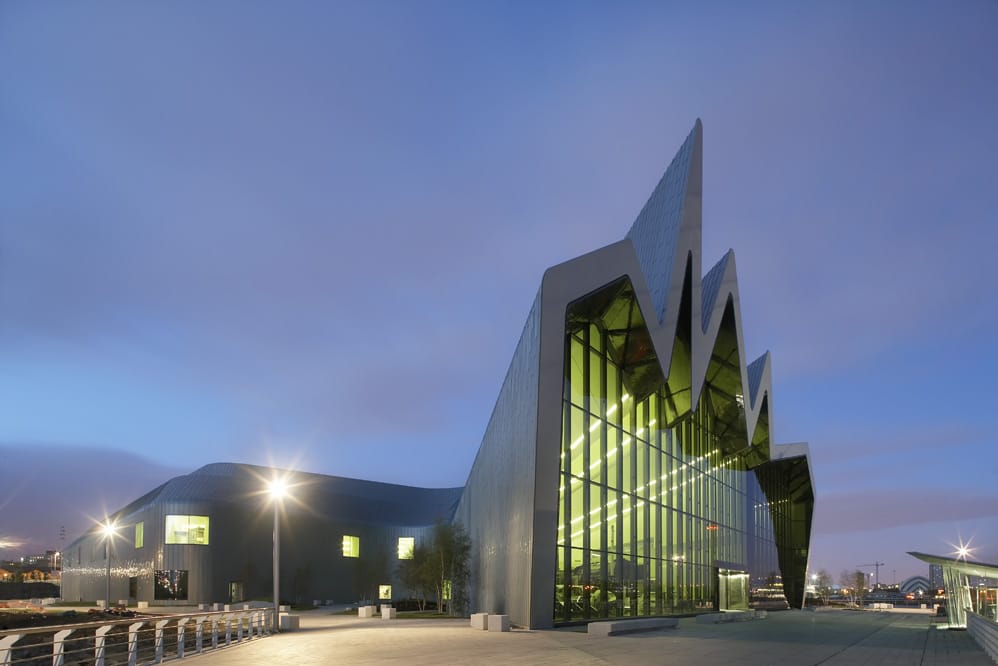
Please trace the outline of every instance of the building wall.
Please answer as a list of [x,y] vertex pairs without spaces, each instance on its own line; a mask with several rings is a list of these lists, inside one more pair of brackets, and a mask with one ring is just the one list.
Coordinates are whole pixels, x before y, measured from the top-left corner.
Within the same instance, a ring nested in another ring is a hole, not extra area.
[[530,609],[530,581],[533,574],[534,503],[538,381],[540,344],[540,294],[530,311],[463,493],[454,519],[467,529],[472,542],[471,585],[469,597],[472,612],[480,611],[509,614],[515,624],[529,625]]
[[[207,603],[273,598],[273,508],[261,497],[244,497],[233,500],[152,501],[139,510],[116,517],[119,529],[111,550],[111,602],[126,599],[164,605]],[[364,521],[355,514],[307,501],[286,501],[281,512],[281,598],[295,603],[329,599],[341,603],[376,598],[378,585],[391,584],[395,600],[413,595],[398,581],[398,537],[415,537],[417,545],[429,539],[436,516],[427,516],[428,524],[411,526]],[[65,549],[63,599],[92,601],[105,598],[106,562],[102,536],[96,533],[83,536]],[[165,543],[165,523],[167,514],[209,516],[209,533],[207,545]],[[155,575],[164,571],[186,571],[187,590],[186,599],[174,601],[155,599]],[[344,534],[360,538],[360,557],[344,557],[342,547]],[[143,523],[144,546],[136,548],[134,538],[136,524]],[[230,583],[240,583],[242,599],[232,599]],[[130,590],[129,579],[135,578],[135,589]],[[450,510],[440,519],[450,519]]]

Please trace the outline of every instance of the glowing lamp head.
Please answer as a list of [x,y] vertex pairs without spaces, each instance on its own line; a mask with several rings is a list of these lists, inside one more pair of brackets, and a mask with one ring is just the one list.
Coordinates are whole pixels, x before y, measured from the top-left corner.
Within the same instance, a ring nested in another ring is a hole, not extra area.
[[965,546],[961,546],[957,550],[957,554],[958,558],[966,560],[971,550]]
[[101,526],[101,532],[105,538],[109,538],[113,536],[116,532],[118,526],[113,522],[108,520]]
[[277,478],[268,483],[268,492],[271,497],[276,500],[283,498],[287,495],[288,486],[285,480]]

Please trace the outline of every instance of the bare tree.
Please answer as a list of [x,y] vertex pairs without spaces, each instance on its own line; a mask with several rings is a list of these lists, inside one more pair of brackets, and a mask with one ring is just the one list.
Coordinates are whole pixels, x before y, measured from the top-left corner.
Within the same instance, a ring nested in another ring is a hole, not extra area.
[[414,547],[412,559],[403,562],[399,568],[399,577],[404,584],[419,595],[421,611],[425,606],[425,599],[430,596],[436,597],[437,612],[443,612],[445,606],[448,613],[463,612],[467,601],[467,585],[469,569],[471,541],[462,525],[440,522],[435,525],[431,539],[425,544]]
[[856,604],[857,592],[859,592],[855,586],[855,581],[854,572],[850,572],[849,570],[843,569],[839,576],[839,585],[843,588],[843,592],[848,592],[850,600]]
[[854,584],[856,588],[858,598],[856,602],[862,605],[864,591],[865,591],[867,579],[866,574],[858,570],[853,572]]
[[832,579],[830,573],[825,569],[820,569],[817,573],[815,584],[816,592],[824,605],[828,604],[831,591]]

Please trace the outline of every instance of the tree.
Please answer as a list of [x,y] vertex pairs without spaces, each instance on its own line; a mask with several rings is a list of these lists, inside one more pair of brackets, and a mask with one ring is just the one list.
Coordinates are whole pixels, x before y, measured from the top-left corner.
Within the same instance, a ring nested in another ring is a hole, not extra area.
[[866,586],[867,579],[865,573],[857,570],[853,572],[853,579],[855,588],[857,591],[857,603],[862,604],[862,599]]
[[843,569],[839,576],[839,582],[843,592],[848,592],[850,600],[854,603],[856,598],[854,584],[853,572]]
[[425,610],[427,598],[435,594],[435,572],[432,566],[434,559],[426,545],[418,544],[413,548],[411,558],[400,562],[398,569],[399,581],[418,596],[420,612]]
[[460,523],[437,522],[428,543],[414,547],[412,559],[403,561],[399,567],[399,579],[408,587],[420,595],[421,608],[425,608],[426,597],[435,596],[438,611],[443,611],[445,602],[449,613],[464,609],[467,598],[467,585],[470,569],[471,540]]
[[815,584],[816,592],[824,605],[828,604],[829,598],[831,591],[832,579],[830,573],[825,569],[820,569],[817,573]]

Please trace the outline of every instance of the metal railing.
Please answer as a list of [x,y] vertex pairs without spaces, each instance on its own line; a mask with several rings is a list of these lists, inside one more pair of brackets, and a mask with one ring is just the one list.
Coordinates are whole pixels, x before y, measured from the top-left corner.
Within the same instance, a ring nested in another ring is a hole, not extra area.
[[982,616],[968,608],[966,609],[967,627],[967,631],[994,662],[998,663],[998,623],[988,618]]
[[220,611],[112,619],[102,619],[97,621],[0,631],[0,666],[34,666],[38,665],[67,666],[90,664],[102,666],[153,664],[227,646],[244,641],[271,635],[276,629],[273,609],[264,608],[238,611]]

